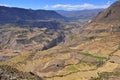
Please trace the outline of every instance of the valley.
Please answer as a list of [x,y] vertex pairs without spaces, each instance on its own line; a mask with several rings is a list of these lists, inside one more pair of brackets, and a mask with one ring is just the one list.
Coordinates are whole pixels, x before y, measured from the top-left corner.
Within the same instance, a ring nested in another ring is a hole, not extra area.
[[[83,18],[75,17],[77,15],[72,15],[72,14],[65,16],[65,14],[69,12],[60,11],[34,10],[16,8],[12,8],[0,6],[0,80],[119,80],[120,78],[120,14],[119,16],[120,1],[116,1],[116,2],[106,9],[92,10],[90,14],[95,14],[90,16],[86,15],[83,20]],[[88,11],[83,11],[82,15]],[[59,14],[60,13],[64,13],[64,15]],[[4,16],[5,13],[8,16]],[[77,14],[80,12],[78,11]]]

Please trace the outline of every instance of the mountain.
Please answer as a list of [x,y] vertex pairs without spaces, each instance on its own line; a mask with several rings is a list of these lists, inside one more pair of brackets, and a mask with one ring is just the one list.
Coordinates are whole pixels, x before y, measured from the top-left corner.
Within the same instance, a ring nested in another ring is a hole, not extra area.
[[86,19],[90,19],[97,15],[99,12],[103,11],[103,9],[94,9],[90,10],[85,10],[73,11],[69,11],[59,10],[55,11],[62,15],[69,18],[69,19],[73,20]]
[[[119,7],[120,9],[120,1],[118,1],[114,3],[109,7],[100,13],[95,17],[93,19],[90,23],[85,26],[83,30],[80,31],[81,41],[83,40],[83,42],[92,42],[87,45],[87,48],[84,49],[85,52],[89,52],[93,54],[104,55],[108,56],[110,52],[113,53],[110,51],[115,51],[113,50],[117,47],[115,46],[119,47],[120,40],[119,42],[120,36],[119,37],[120,29],[120,17],[119,17],[120,15],[118,13],[120,12]],[[105,47],[106,45],[106,48],[104,48],[106,49],[102,48],[102,46]],[[108,53],[106,50],[108,49]],[[109,50],[109,48],[110,48],[112,49]],[[96,47],[94,46],[97,45]]]
[[21,8],[9,7],[0,6],[0,24],[13,23],[21,22],[28,21],[26,22],[33,21],[37,21],[41,22],[39,21],[50,20],[60,20],[58,21],[62,20],[61,21],[65,20],[65,17],[62,16],[54,11],[50,10],[37,10],[25,9]]
[[102,28],[104,33],[105,30],[110,31],[119,31],[119,27],[120,23],[119,24],[120,20],[120,14],[119,16],[120,9],[119,11],[120,5],[120,1],[118,1],[116,2],[108,8],[102,12],[99,13],[91,22],[88,26],[87,29],[90,30],[90,29],[93,30],[98,30],[98,29],[102,31]]
[[119,10],[120,6],[120,2],[118,1],[115,3],[107,9],[102,12],[101,12],[95,17],[93,21],[98,22],[104,22],[102,23],[107,22],[113,22],[118,21],[119,23],[120,19],[120,14],[119,16],[120,8]]
[[95,17],[93,19],[90,23],[86,25],[84,29],[80,31],[80,38],[81,38],[79,42],[82,42],[82,46],[81,44],[74,48],[83,51],[81,52],[86,52],[86,56],[91,56],[91,58],[94,54],[94,58],[96,55],[96,57],[101,56],[106,58],[106,60],[103,60],[101,68],[100,66],[95,70],[94,70],[89,73],[95,76],[92,76],[90,80],[118,80],[120,79],[120,75],[116,75],[120,73],[120,63],[119,65],[120,57],[120,25],[120,7],[120,1],[117,1],[114,3],[109,7],[103,11],[101,12]]

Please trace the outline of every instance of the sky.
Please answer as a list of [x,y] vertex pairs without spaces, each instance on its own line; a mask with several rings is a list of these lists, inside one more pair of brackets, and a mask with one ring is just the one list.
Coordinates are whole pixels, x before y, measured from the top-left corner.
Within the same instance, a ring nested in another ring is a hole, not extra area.
[[116,1],[117,0],[0,0],[0,6],[16,7],[30,9],[36,9],[34,10],[38,9],[53,10],[78,10],[91,9],[102,8],[106,8],[112,4],[112,3]]

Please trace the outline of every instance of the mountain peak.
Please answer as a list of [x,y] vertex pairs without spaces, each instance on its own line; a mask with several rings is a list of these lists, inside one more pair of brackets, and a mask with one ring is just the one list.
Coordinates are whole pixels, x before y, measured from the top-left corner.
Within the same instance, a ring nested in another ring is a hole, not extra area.
[[103,32],[107,31],[111,31],[109,30],[113,28],[117,30],[118,28],[119,30],[120,22],[120,1],[117,1],[114,3],[109,7],[103,11],[99,13],[96,17],[93,18],[92,22],[91,22],[87,25],[85,29],[90,30],[94,31],[93,30],[96,32],[100,32],[103,31]]
[[93,22],[114,22],[112,21],[116,22],[114,21],[120,21],[120,14],[119,16],[120,10],[120,1],[117,1],[114,3],[109,7],[102,12],[99,13],[93,20]]

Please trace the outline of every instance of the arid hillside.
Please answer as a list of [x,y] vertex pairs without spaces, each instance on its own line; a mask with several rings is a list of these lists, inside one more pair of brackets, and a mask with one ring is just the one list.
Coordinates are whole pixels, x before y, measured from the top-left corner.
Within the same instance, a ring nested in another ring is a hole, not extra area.
[[[1,54],[0,58],[1,60],[0,65],[7,65],[17,69],[18,70],[24,72],[31,73],[37,75],[45,80],[120,80],[120,18],[118,13],[120,13],[120,1],[116,1],[116,2],[111,5],[111,6],[100,13],[89,23],[83,26],[78,26],[81,25],[77,22],[63,23],[59,24],[62,26],[57,30],[56,30],[45,28],[28,28],[14,27],[13,29],[13,25],[11,28],[7,26],[3,28],[1,26],[1,41],[0,45],[2,45],[0,54]],[[9,37],[5,37],[6,35]],[[39,80],[41,79],[36,79]],[[4,32],[4,36],[3,35]]]

